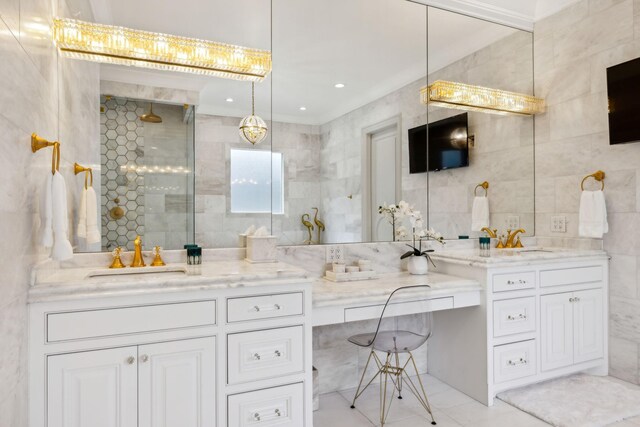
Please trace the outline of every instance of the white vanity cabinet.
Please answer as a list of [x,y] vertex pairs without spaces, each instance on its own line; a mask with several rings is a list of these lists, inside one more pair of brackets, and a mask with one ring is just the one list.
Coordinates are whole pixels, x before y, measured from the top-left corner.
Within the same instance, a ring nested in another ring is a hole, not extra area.
[[547,371],[597,359],[602,358],[604,351],[604,340],[603,303],[602,288],[581,291],[560,293],[541,296],[541,371]]
[[215,337],[204,338],[48,356],[47,361],[47,413],[48,427],[70,427],[93,426],[98,427],[137,426],[141,427],[164,426],[215,426],[215,406],[210,403],[215,401]]
[[32,301],[30,305],[30,427],[163,427],[308,426],[312,426],[311,337],[311,281],[303,280],[235,287],[172,289],[170,293],[158,288],[155,292],[123,294],[107,293]]
[[438,272],[475,279],[482,283],[485,291],[481,306],[461,310],[434,312],[434,330],[428,349],[428,369],[431,374],[487,405],[491,405],[495,396],[502,391],[582,371],[603,375],[608,373],[607,329],[608,315],[608,258],[604,254],[592,256],[525,261],[514,256],[514,262],[459,261],[441,258],[436,260]]

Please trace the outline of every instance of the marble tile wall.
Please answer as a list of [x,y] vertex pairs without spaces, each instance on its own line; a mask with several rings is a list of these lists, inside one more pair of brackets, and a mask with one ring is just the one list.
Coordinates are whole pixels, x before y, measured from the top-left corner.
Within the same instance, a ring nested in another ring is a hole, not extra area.
[[237,128],[240,118],[196,114],[196,241],[204,247],[235,247],[238,243],[238,234],[244,232],[250,225],[265,226],[280,238],[280,244],[300,244],[306,238],[300,220],[302,213],[313,213],[311,208],[320,206],[320,171],[319,160],[320,156],[319,129],[315,126],[276,122],[268,124],[270,131],[270,139],[253,148],[257,150],[270,150],[272,141],[274,152],[282,153],[284,161],[284,213],[274,215],[259,213],[232,213],[230,207],[230,185],[230,149],[252,149],[248,144],[240,139]]
[[[30,148],[30,134],[35,131],[47,139],[60,139],[62,150],[60,170],[66,179],[71,226],[75,222],[79,192],[84,183],[81,177],[74,177],[72,170],[74,161],[94,167],[99,181],[99,69],[95,64],[59,58],[52,42],[49,28],[51,16],[67,16],[90,20],[88,1],[73,2],[74,9],[63,2],[39,0],[0,1],[0,121],[3,149],[0,155],[0,233],[6,243],[3,247],[5,254],[0,262],[3,279],[0,304],[0,426],[27,427],[27,309],[26,300],[32,266],[49,255],[38,247],[39,209],[39,196],[46,174],[50,171],[51,149],[32,154]],[[71,243],[78,246],[72,226]]]
[[[640,143],[609,146],[607,107],[606,68],[640,56],[640,0],[605,1],[581,0],[564,10],[537,23],[534,30],[536,95],[547,98],[548,112],[535,118],[536,148],[536,235],[557,238],[577,236],[580,182],[584,176],[600,169],[607,173],[605,193],[608,206],[610,232],[603,239],[604,247],[612,257],[610,276],[610,374],[625,380],[640,384],[640,240]],[[565,215],[568,220],[568,233],[553,233],[550,229],[551,215]]]

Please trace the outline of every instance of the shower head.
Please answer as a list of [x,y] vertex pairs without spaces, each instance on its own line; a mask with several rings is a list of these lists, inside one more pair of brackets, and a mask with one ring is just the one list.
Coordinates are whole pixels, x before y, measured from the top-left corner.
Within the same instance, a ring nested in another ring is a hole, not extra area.
[[149,112],[144,114],[140,116],[140,120],[144,122],[153,123],[162,123],[162,118],[159,116],[154,114],[153,111],[153,107],[151,102],[150,104],[150,108]]

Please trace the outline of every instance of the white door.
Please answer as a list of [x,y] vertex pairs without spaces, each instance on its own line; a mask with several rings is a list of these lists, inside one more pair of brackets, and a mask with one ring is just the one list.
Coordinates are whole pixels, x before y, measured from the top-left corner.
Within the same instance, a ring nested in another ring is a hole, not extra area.
[[215,337],[203,338],[139,346],[139,427],[214,427],[216,410],[215,375]]
[[541,297],[541,370],[546,371],[559,368],[573,364],[573,303],[569,300],[573,298],[573,293],[561,293],[563,294],[546,295]]
[[48,403],[47,407],[48,427],[136,427],[138,422],[137,411],[137,378],[136,347],[119,348],[59,355],[48,357],[48,381],[47,388]]
[[395,204],[399,201],[396,192],[396,151],[397,137],[396,128],[394,127],[388,130],[371,135],[370,145],[370,155],[371,163],[370,167],[371,181],[371,192],[370,196],[371,204],[371,233],[372,241],[393,241],[393,236],[392,226],[386,221],[381,219],[379,212],[379,207],[384,204]]
[[604,339],[603,298],[601,289],[574,292],[574,363],[579,363],[604,357]]

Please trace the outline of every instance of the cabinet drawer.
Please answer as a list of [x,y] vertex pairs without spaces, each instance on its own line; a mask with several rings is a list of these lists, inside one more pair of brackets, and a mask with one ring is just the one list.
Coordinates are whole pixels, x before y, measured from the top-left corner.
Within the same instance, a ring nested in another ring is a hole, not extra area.
[[[446,297],[444,298],[437,298],[426,300],[411,301],[395,303],[388,305],[385,312],[385,317],[399,316],[409,314],[429,312],[454,308],[454,297]],[[345,309],[345,322],[348,322],[371,319],[379,319],[385,306],[384,304],[361,307],[351,308]]]
[[228,419],[227,426],[232,427],[280,426],[299,427],[304,427],[304,390],[303,383],[288,385],[228,396]]
[[602,266],[591,266],[587,267],[572,268],[541,271],[540,274],[540,279],[541,287],[568,285],[584,283],[602,282],[604,273]]
[[216,325],[216,300],[209,301],[203,301],[130,307],[69,312],[47,314],[47,341],[52,342],[79,339],[97,338],[101,337],[128,334],[203,326]]
[[227,323],[278,317],[299,315],[303,314],[303,292],[291,293],[233,298],[227,299]]
[[508,381],[533,375],[536,373],[536,361],[535,357],[536,351],[535,340],[531,340],[521,342],[503,345],[494,347],[494,382],[499,383]]
[[494,337],[499,337],[508,335],[535,331],[536,319],[535,312],[535,297],[529,297],[525,298],[519,298],[497,301],[493,302],[493,313]]
[[304,349],[303,326],[289,327],[241,333],[229,334],[227,338],[228,342],[228,356],[227,361],[228,383],[233,384],[281,376],[303,371],[304,366],[303,347]]
[[509,291],[523,289],[535,288],[536,282],[535,272],[532,271],[528,272],[521,272],[493,275],[493,291],[496,292]]

